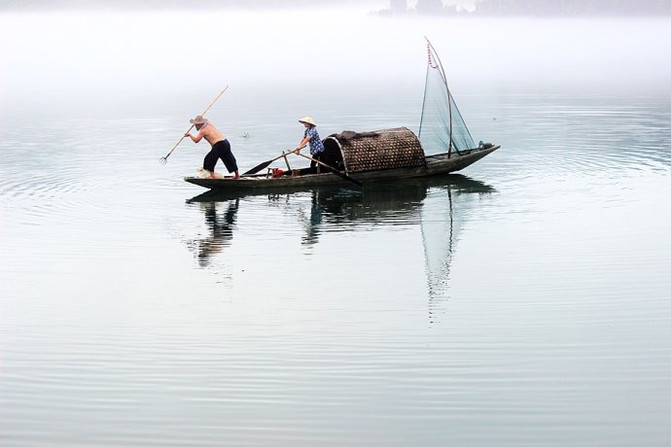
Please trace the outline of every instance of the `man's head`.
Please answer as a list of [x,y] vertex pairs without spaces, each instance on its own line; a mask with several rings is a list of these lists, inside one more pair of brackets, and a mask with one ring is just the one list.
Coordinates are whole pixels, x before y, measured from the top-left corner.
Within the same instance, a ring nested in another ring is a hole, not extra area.
[[303,124],[307,127],[317,126],[314,120],[311,116],[306,116],[300,119],[299,118],[299,122]]
[[203,115],[199,115],[192,119],[191,118],[190,123],[195,125],[196,129],[199,129],[209,121],[202,116]]

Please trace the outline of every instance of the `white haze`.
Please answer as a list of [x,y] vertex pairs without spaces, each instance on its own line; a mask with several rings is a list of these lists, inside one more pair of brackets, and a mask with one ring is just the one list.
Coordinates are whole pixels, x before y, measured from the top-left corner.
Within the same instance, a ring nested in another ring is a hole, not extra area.
[[21,112],[29,113],[55,105],[95,104],[103,106],[183,92],[200,85],[215,93],[223,85],[252,87],[256,85],[330,81],[366,83],[423,83],[425,61],[424,36],[428,36],[440,53],[451,81],[463,89],[521,82],[541,86],[548,83],[602,86],[667,84],[671,81],[670,42],[671,27],[669,19],[482,19],[413,16],[397,17],[375,17],[361,8],[251,12],[81,12],[13,13],[0,14],[0,117]]

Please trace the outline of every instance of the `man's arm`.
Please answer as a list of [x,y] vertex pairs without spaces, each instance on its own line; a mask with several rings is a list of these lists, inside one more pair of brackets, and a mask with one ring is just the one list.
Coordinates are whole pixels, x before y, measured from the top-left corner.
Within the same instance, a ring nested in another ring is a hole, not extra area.
[[202,140],[206,133],[205,130],[207,129],[203,128],[197,133],[198,134],[194,137],[190,132],[185,133],[184,137],[190,137],[190,138],[194,143],[198,143]]
[[309,135],[305,137],[304,137],[294,151],[298,153],[302,149],[308,144],[312,137]]

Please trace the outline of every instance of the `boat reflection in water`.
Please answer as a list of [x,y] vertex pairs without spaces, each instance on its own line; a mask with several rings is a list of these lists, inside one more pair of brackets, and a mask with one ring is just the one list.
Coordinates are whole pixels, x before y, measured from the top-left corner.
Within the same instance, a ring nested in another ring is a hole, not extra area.
[[423,240],[430,316],[432,322],[441,300],[447,299],[447,284],[455,245],[460,231],[471,213],[477,210],[476,203],[482,196],[497,192],[494,188],[481,182],[459,174],[452,174],[436,178],[415,179],[385,183],[366,184],[363,190],[340,188],[315,189],[309,192],[288,190],[251,194],[237,194],[208,191],[187,201],[190,206],[197,206],[204,211],[206,224],[210,233],[207,237],[193,240],[188,243],[191,249],[196,251],[200,267],[209,265],[211,258],[231,243],[241,199],[247,200],[265,197],[271,207],[281,207],[302,229],[301,243],[308,247],[318,243],[322,233],[355,231],[362,228],[380,230],[396,225],[419,226]]

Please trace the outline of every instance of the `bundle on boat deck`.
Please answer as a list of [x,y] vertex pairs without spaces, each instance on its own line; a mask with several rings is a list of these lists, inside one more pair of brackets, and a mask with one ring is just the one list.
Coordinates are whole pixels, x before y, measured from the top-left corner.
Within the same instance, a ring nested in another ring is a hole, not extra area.
[[405,127],[358,133],[351,131],[345,131],[341,133],[329,135],[323,142],[325,148],[324,159],[327,164],[338,168],[343,167],[348,173],[408,167],[422,167],[426,165],[425,155],[418,138],[411,130]]

